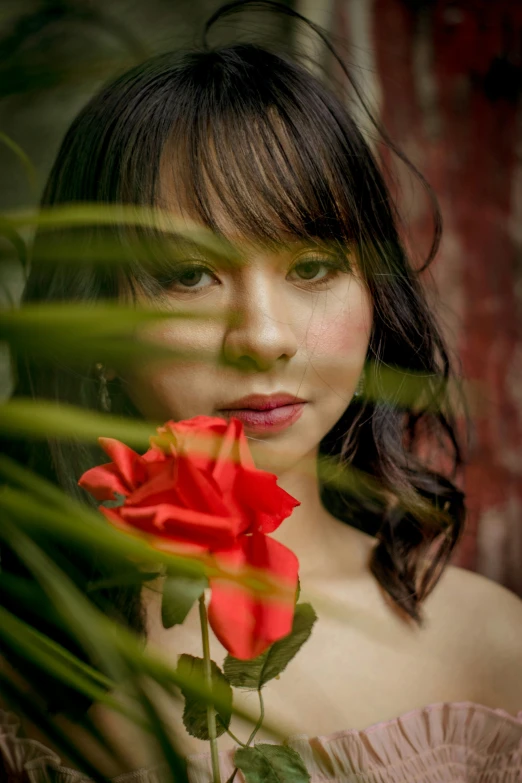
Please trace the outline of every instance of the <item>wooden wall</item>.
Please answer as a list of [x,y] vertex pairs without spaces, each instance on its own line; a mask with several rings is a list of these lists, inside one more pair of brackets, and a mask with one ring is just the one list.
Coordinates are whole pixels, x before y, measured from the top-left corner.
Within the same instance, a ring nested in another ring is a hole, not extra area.
[[[432,291],[435,282],[439,297],[438,308],[449,342],[462,364],[462,372],[468,383],[473,429],[465,480],[469,506],[468,529],[454,562],[496,580],[522,596],[522,139],[521,83],[522,63],[522,3],[503,0],[432,1],[380,0],[335,0],[332,9],[332,29],[348,38],[355,67],[371,101],[394,139],[431,183],[439,199],[445,224],[443,244],[426,282]],[[419,258],[428,249],[432,227],[427,200],[401,166],[396,169],[411,247]]]

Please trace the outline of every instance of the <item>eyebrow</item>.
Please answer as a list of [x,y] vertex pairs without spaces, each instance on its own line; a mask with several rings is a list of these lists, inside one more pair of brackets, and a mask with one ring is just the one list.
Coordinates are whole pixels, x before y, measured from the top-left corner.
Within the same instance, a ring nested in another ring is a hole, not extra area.
[[[260,241],[240,235],[234,238],[215,233],[206,227],[202,227],[200,239],[190,238],[176,232],[160,229],[156,233],[160,240],[165,240],[170,247],[189,258],[204,261],[213,258],[232,267],[248,261],[248,255],[241,248],[242,244],[267,249],[272,252],[289,253],[303,249],[312,248],[317,250],[340,249],[340,243],[336,240],[327,240],[306,236],[297,236],[293,234],[287,234],[276,241]],[[173,258],[172,260],[182,260]]]

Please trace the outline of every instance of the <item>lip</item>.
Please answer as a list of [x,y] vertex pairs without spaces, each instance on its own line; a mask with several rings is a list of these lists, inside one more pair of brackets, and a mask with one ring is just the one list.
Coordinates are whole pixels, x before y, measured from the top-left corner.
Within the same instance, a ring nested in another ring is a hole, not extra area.
[[249,395],[220,408],[219,412],[227,418],[233,417],[239,419],[243,424],[246,431],[257,434],[266,433],[275,433],[285,430],[297,421],[300,417],[307,402],[290,394],[281,393],[272,395]]
[[297,404],[306,402],[306,400],[287,393],[277,393],[270,395],[254,394],[243,397],[233,402],[228,402],[220,406],[219,410],[227,411],[232,410],[241,410],[246,409],[262,411],[269,410],[289,405]]

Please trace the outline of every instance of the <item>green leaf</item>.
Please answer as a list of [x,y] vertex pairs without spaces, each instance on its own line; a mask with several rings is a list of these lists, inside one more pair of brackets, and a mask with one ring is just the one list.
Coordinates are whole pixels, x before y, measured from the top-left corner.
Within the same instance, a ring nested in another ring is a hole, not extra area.
[[94,699],[105,700],[106,690],[112,690],[116,684],[96,669],[90,666],[53,640],[21,620],[0,606],[0,637],[4,644],[8,644],[33,663],[75,688],[82,693]]
[[108,508],[114,508],[121,507],[124,505],[126,497],[125,495],[115,492],[115,500],[107,500],[100,503],[101,506]]
[[0,141],[4,144],[16,155],[24,170],[32,192],[36,192],[37,175],[36,170],[27,153],[9,136],[3,132],[0,131]]
[[161,609],[162,623],[164,628],[169,628],[177,624],[182,624],[197,599],[201,596],[208,584],[208,580],[203,577],[194,579],[171,572],[166,578],[164,583]]
[[148,448],[150,436],[155,434],[155,429],[159,424],[140,422],[121,416],[106,415],[68,404],[57,404],[43,400],[22,397],[0,404],[0,432],[15,434],[27,434],[31,438],[45,438],[49,437],[66,438],[72,437],[85,442],[96,443],[100,435],[121,440],[132,448]]
[[[104,556],[114,558],[114,563],[119,562],[121,571],[114,577],[122,575],[123,558],[127,557],[152,567],[162,564],[192,577],[199,577],[204,573],[202,564],[198,561],[152,549],[144,539],[128,535],[106,523],[102,515],[74,501],[70,500],[70,510],[67,506],[63,509],[47,505],[48,498],[2,485],[0,489],[0,514],[8,514],[16,520],[18,528],[27,531],[31,537],[40,537],[44,534],[78,544]],[[75,518],[75,525],[71,526],[70,519]]]
[[[207,721],[207,702],[193,693],[189,684],[180,687],[185,700],[185,706],[183,714],[183,722],[189,734],[203,740],[209,740]],[[221,736],[229,726],[232,712],[232,689],[221,671],[214,661],[211,661],[212,695],[219,699],[220,705],[217,711],[218,718],[217,725],[217,736]],[[204,662],[202,658],[197,658],[188,654],[184,654],[179,657],[177,672],[188,684],[192,680],[198,689],[205,683]]]
[[87,591],[88,593],[114,587],[118,587],[130,585],[139,585],[145,582],[154,580],[161,576],[161,571],[156,571],[152,572],[140,571],[136,569],[129,569],[118,573],[112,576],[87,583]]
[[[2,236],[12,245],[21,264],[25,272],[27,269],[27,249],[24,240],[20,235],[4,217],[0,216],[0,236]],[[11,252],[10,254],[6,257],[11,257]]]
[[242,257],[233,243],[217,235],[212,230],[195,223],[190,224],[168,211],[139,205],[101,204],[97,202],[86,202],[79,204],[56,205],[36,210],[15,210],[4,214],[15,228],[24,228],[30,226],[38,227],[40,231],[84,226],[123,225],[146,227],[172,234],[179,238],[183,238],[197,245],[199,250],[229,261],[240,261]]
[[[13,549],[30,571],[71,633],[87,653],[92,656],[92,661],[108,676],[117,682],[123,682],[128,674],[128,668],[122,655],[112,640],[101,631],[99,621],[103,616],[52,559],[9,518],[4,516],[0,533]],[[2,496],[8,493],[7,488],[2,488]]]
[[[120,335],[132,337],[135,329],[166,320],[213,320],[217,322],[224,319],[208,311],[195,312],[188,309],[173,312],[165,308],[140,306],[132,307],[109,300],[99,300],[95,303],[67,302],[58,304],[45,302],[25,303],[19,307],[0,311],[0,329],[3,337],[7,339],[17,335],[26,339],[37,329],[45,325],[46,335],[63,336],[64,330],[72,331],[76,337],[98,336],[103,337]],[[9,227],[5,228],[0,215],[0,236],[5,234]]]
[[[6,486],[0,486],[0,518],[7,513],[15,518],[18,527],[33,536],[50,535],[80,544],[121,561],[125,557],[136,559],[145,565],[155,567],[162,564],[173,570],[193,578],[205,575],[215,576],[220,574],[211,565],[207,566],[200,560],[155,549],[143,538],[126,533],[111,526],[101,514],[63,495],[62,507],[58,508],[58,490],[35,476],[35,492],[31,491],[31,472],[16,466],[17,470],[11,470],[11,463],[0,456],[0,475],[7,475],[30,491],[24,491]],[[275,586],[269,575],[261,572],[254,577],[248,574],[237,576],[237,583],[252,589],[272,591]],[[70,519],[75,518],[75,524],[71,525]]]
[[247,783],[309,783],[310,776],[299,754],[292,749],[284,746],[261,743],[252,748],[239,748],[234,755],[234,763],[242,772]]
[[245,661],[236,659],[229,655],[225,658],[224,667],[224,673],[231,685],[243,688],[258,689],[283,671],[309,637],[317,617],[313,608],[310,604],[305,603],[296,605],[292,630],[290,634],[273,644],[261,655],[254,659]]

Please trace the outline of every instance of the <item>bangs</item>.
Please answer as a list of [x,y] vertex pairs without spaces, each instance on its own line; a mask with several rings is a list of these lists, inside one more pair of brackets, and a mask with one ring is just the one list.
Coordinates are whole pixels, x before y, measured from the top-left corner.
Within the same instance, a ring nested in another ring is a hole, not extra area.
[[[234,233],[269,244],[279,243],[286,236],[327,240],[352,240],[356,235],[348,184],[343,178],[348,173],[346,139],[328,107],[310,87],[311,78],[307,76],[307,90],[303,89],[302,79],[291,78],[296,66],[266,52],[248,48],[248,57],[237,47],[214,54],[214,63],[205,62],[205,70],[194,69],[191,100],[184,103],[185,113],[177,119],[162,155],[155,203],[164,209],[173,209],[223,235]],[[278,67],[265,63],[271,57],[278,60]],[[265,62],[255,62],[256,56]]]
[[[375,246],[390,247],[397,239],[384,184],[372,155],[344,104],[306,69],[280,55],[250,44],[240,44],[216,50],[185,54],[175,58],[163,56],[125,81],[114,127],[119,139],[119,171],[112,171],[105,190],[113,195],[116,180],[116,200],[124,203],[145,204],[208,228],[218,238],[240,238],[277,248],[291,240],[312,240],[356,250],[357,262],[363,269]],[[159,268],[158,275],[167,275],[177,238],[164,236],[154,230],[144,232],[148,243],[127,276],[146,288],[154,285],[147,275],[151,260]]]

